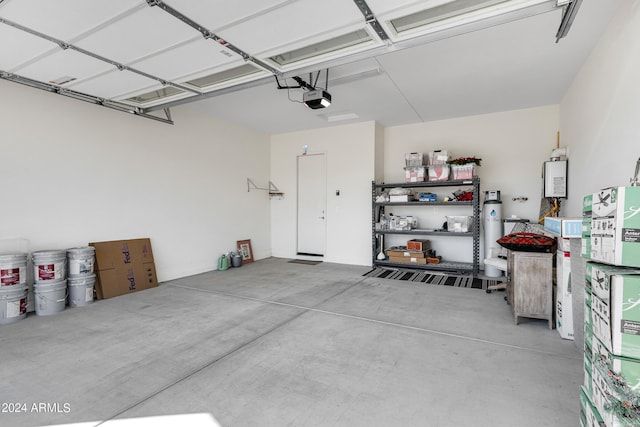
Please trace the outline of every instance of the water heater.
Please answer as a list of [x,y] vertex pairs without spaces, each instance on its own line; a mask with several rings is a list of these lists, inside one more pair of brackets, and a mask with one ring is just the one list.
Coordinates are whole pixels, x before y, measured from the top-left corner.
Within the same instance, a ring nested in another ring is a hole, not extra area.
[[[484,231],[485,257],[490,257],[492,249],[498,249],[499,245],[495,242],[503,236],[502,208],[502,204],[499,191],[487,191],[485,194],[485,201],[483,205],[483,225]],[[503,272],[495,267],[485,265],[484,275],[488,277],[497,277],[502,276]]]

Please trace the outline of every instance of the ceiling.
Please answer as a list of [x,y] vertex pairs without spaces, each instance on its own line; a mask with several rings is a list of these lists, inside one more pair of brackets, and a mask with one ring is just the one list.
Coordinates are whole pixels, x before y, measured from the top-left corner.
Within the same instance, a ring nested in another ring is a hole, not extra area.
[[[0,78],[117,110],[172,123],[171,109],[180,106],[257,131],[274,134],[370,120],[389,126],[560,103],[561,98],[623,0],[322,0],[246,0],[235,2],[216,0],[0,0]],[[310,109],[301,102],[310,86],[327,90],[333,99],[328,108]],[[562,23],[570,23],[566,36],[557,33]]]

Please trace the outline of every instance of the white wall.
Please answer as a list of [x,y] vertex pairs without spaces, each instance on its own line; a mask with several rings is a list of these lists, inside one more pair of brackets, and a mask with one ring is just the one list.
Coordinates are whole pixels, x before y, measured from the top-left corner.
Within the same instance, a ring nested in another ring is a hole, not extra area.
[[235,249],[236,240],[252,239],[255,259],[270,256],[270,206],[266,192],[247,192],[247,176],[257,183],[266,183],[269,179],[269,140],[267,136],[196,115],[183,108],[172,109],[173,126],[83,103],[0,80],[0,113],[3,131],[0,140],[2,191],[2,220],[0,224],[0,239],[28,238],[30,250],[63,249],[98,241],[151,237],[159,280],[163,281],[214,269],[220,253]]
[[620,9],[567,92],[560,105],[561,132],[563,143],[570,146],[569,180],[569,197],[561,213],[566,216],[581,216],[582,197],[604,187],[628,185],[640,153],[640,2],[628,0],[623,2]]
[[[404,180],[404,154],[411,152],[428,152],[439,149],[446,149],[453,158],[475,156],[482,159],[482,165],[475,170],[481,181],[482,202],[485,190],[500,190],[504,213],[536,220],[539,213],[541,190],[541,170],[543,162],[548,159],[556,144],[558,125],[558,106],[549,106],[481,115],[387,128],[385,136],[385,165],[384,174],[386,182],[400,182]],[[511,201],[515,197],[525,196],[529,200],[523,203]]]
[[[453,158],[475,156],[482,159],[481,166],[475,170],[481,181],[481,203],[484,202],[484,192],[488,190],[501,190],[503,217],[514,215],[534,221],[538,220],[542,188],[541,171],[543,163],[555,148],[559,126],[557,105],[452,119],[389,128],[385,129],[384,174],[385,183],[404,182],[404,154],[412,152],[428,152],[445,148]],[[472,258],[470,242],[458,239],[430,237],[438,253],[449,260],[470,262]],[[432,207],[420,211],[419,228],[439,228],[449,215],[471,215],[470,208]],[[447,188],[433,192],[449,195],[458,188]],[[399,208],[391,209],[386,211],[401,215],[410,213]],[[390,238],[386,244],[403,244],[399,238]],[[523,202],[512,201],[517,197],[527,197],[529,201]]]
[[[376,131],[382,129],[373,122],[368,122],[308,131],[274,135],[271,139],[271,180],[285,195],[283,199],[275,199],[271,201],[272,210],[271,233],[272,255],[277,257],[296,258],[296,193],[297,187],[296,166],[297,156],[301,155],[304,145],[308,146],[308,153],[326,153],[327,177],[326,253],[323,260],[331,262],[360,265],[371,265],[371,182],[375,179],[376,149]],[[336,196],[336,190],[340,190],[340,196]]]

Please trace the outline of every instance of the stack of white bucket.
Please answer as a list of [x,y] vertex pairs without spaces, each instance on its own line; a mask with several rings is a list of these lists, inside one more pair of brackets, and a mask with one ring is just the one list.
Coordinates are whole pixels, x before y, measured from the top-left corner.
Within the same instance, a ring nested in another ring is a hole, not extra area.
[[95,248],[91,246],[72,248],[67,250],[68,264],[68,277],[69,307],[78,307],[87,305],[93,303],[94,299],[94,285],[96,277],[94,273],[95,252]]
[[26,317],[27,313],[27,297],[28,293],[27,276],[27,253],[11,253],[0,255],[0,324],[6,324],[13,323]]
[[32,256],[34,271],[34,299],[36,316],[49,315],[58,313],[64,310],[66,306],[67,287],[66,272],[66,251],[62,250],[44,250],[32,252]]

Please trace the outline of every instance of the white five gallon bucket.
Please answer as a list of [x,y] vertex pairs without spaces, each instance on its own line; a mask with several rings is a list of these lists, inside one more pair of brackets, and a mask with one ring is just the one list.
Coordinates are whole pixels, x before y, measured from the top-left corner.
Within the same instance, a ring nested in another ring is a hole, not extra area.
[[94,285],[96,277],[94,273],[93,275],[89,275],[78,277],[69,277],[67,281],[69,294],[69,307],[79,307],[94,303]]
[[0,286],[11,286],[26,283],[27,253],[11,253],[9,254],[0,254]]
[[17,284],[10,286],[4,286],[0,287],[0,324],[7,324],[15,322],[26,317],[27,313],[27,301],[28,285]]
[[95,248],[91,246],[83,247],[72,248],[67,250],[68,266],[68,277],[90,275],[94,273]]
[[66,279],[66,251],[54,250],[46,250],[42,251],[33,252],[32,256],[34,268],[34,276],[36,283],[45,281],[56,281]]
[[34,283],[34,295],[36,316],[48,315],[58,313],[64,310],[66,305],[67,287],[67,283],[66,279],[61,280],[38,282]]

